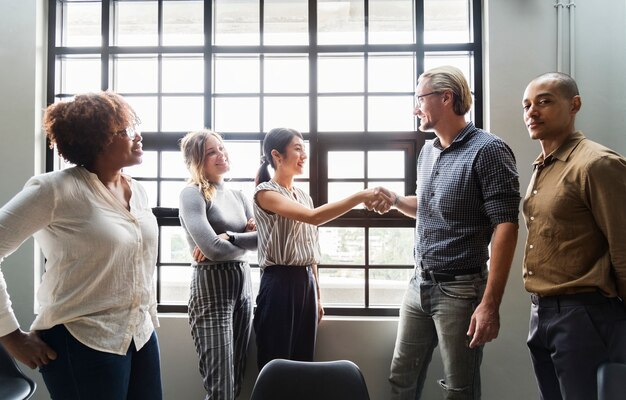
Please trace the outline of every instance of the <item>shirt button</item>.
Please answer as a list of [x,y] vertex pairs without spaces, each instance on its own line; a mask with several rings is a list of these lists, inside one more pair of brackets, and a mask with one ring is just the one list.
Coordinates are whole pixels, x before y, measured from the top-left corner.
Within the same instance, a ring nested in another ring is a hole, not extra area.
[[528,271],[528,275],[530,275],[530,276],[534,275],[534,272],[532,271]]
[[532,221],[534,221],[535,217],[534,219],[534,216],[531,216],[530,219]]
[[533,194],[537,194],[538,191],[537,190],[533,190],[532,194],[533,192]]
[[534,245],[530,244],[532,245],[529,245],[529,248],[532,249],[534,248]]

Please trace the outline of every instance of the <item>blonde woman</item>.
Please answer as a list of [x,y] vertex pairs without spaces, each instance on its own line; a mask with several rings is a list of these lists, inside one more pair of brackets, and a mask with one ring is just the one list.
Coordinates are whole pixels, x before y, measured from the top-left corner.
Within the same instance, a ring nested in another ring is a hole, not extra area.
[[250,203],[241,192],[227,188],[224,183],[224,176],[230,169],[229,157],[220,134],[207,130],[188,133],[181,141],[181,150],[191,177],[180,195],[180,222],[186,232],[188,243],[194,257],[189,307],[189,322],[199,361],[199,367],[207,394],[204,400],[232,400],[240,393],[245,367],[247,347],[251,328],[252,296],[249,265],[245,260],[246,252],[257,248],[257,235]]

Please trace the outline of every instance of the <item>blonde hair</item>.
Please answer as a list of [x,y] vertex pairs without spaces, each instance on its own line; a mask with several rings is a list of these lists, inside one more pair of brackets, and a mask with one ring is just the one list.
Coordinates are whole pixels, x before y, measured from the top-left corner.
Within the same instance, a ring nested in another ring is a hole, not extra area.
[[434,92],[440,93],[448,90],[453,93],[453,109],[455,114],[463,116],[470,110],[472,103],[472,95],[468,83],[461,70],[452,66],[440,66],[429,70],[420,75],[419,80],[428,78],[431,89]]
[[181,139],[180,147],[184,160],[186,166],[191,176],[187,180],[187,182],[198,186],[200,191],[206,200],[210,201],[215,194],[216,190],[215,184],[209,181],[204,174],[205,150],[205,146],[206,140],[212,136],[218,139],[219,142],[223,144],[223,140],[220,134],[208,129],[204,129],[199,131],[189,132]]

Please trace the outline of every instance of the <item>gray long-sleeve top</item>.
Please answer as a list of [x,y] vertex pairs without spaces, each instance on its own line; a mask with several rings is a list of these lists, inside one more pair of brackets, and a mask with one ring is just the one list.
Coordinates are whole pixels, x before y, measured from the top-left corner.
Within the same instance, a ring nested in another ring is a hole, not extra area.
[[[249,250],[257,250],[257,231],[244,232],[248,220],[253,217],[253,213],[250,201],[241,192],[225,188],[223,182],[216,186],[216,192],[211,201],[206,201],[203,195],[195,185],[189,185],[180,192],[179,216],[181,224],[186,233],[188,243],[191,251],[198,246],[207,259],[199,264],[213,264],[228,261],[245,261],[245,253]],[[235,239],[233,243],[221,238],[217,235],[226,232]]]

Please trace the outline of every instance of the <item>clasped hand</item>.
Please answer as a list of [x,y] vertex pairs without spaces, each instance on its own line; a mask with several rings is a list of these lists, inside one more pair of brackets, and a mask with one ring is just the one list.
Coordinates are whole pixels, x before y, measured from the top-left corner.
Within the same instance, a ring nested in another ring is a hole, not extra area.
[[373,191],[371,198],[363,202],[365,206],[369,211],[374,211],[380,214],[383,214],[390,210],[390,209],[396,200],[397,196],[396,194],[383,187],[375,187]]

